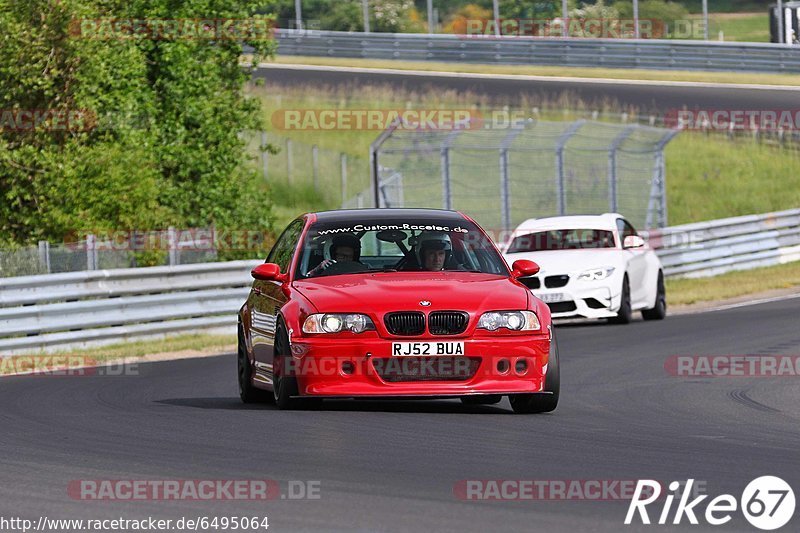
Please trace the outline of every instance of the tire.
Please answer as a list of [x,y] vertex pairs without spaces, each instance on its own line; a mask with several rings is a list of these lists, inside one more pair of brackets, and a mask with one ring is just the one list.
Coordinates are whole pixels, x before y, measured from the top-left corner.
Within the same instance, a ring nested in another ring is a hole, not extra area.
[[657,284],[656,302],[654,308],[643,310],[641,314],[644,320],[663,320],[667,314],[667,310],[666,293],[663,272],[659,270]]
[[527,414],[551,412],[555,410],[558,404],[560,391],[560,372],[559,351],[555,331],[554,329],[550,348],[548,368],[545,380],[544,392],[549,392],[552,394],[524,394],[508,395],[513,411],[518,414]]
[[621,296],[620,307],[616,317],[609,319],[609,322],[615,324],[628,324],[632,321],[633,315],[630,297],[630,287],[627,273],[623,279],[621,291]]
[[288,362],[291,357],[288,336],[283,322],[279,322],[276,329],[273,364],[273,398],[277,407],[282,410],[310,409],[318,407],[321,403],[321,399],[309,398],[297,398],[299,391],[296,377],[287,372],[289,368]]
[[239,394],[242,402],[247,403],[271,402],[273,397],[267,391],[256,388],[252,383],[252,367],[247,353],[242,326],[239,323],[238,330],[237,367]]
[[473,396],[465,396],[460,398],[460,401],[465,405],[473,406],[476,405],[491,405],[499,403],[502,399],[502,395],[475,395]]

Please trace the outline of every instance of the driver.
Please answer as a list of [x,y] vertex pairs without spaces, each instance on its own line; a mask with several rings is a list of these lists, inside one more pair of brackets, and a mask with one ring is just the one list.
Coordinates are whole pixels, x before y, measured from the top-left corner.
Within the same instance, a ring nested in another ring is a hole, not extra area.
[[325,259],[318,265],[307,273],[307,277],[312,277],[318,275],[323,271],[333,264],[341,262],[353,262],[360,263],[361,243],[359,238],[352,234],[339,234],[334,236],[330,248],[330,259]]
[[452,255],[452,243],[449,234],[445,232],[435,231],[421,234],[418,238],[417,245],[417,257],[418,263],[423,270],[434,271],[443,271],[445,267]]

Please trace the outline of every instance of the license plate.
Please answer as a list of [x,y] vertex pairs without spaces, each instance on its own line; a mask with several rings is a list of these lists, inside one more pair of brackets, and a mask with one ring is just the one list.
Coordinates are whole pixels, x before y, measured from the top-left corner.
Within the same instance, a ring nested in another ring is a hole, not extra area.
[[392,343],[392,356],[437,356],[464,355],[464,342],[443,342],[396,342]]
[[564,301],[568,299],[565,294],[561,293],[544,293],[536,295],[541,300],[546,303],[551,303],[560,302]]

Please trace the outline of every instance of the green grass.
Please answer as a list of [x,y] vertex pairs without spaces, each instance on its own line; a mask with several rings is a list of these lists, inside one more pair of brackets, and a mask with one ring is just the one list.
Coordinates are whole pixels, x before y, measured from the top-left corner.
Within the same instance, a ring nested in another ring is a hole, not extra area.
[[[762,12],[754,13],[713,13],[709,15],[709,39],[718,40],[719,32],[723,31],[724,41],[749,42],[770,42],[769,15],[766,10]],[[702,18],[702,16],[693,16],[693,18]]]
[[[195,355],[204,354],[214,354],[234,351],[236,347],[236,335],[208,334],[188,334],[153,340],[146,340],[116,343],[105,346],[77,349],[64,349],[50,354],[40,353],[31,353],[31,357],[39,357],[43,358],[39,365],[46,365],[51,361],[51,357],[68,356],[71,367],[83,364],[92,365],[117,360],[135,360],[145,356],[161,354],[173,354],[177,352],[187,352]],[[0,364],[0,375],[11,373],[16,369],[13,364]]]
[[717,276],[707,278],[685,279],[666,279],[666,287],[669,305],[682,305],[719,300],[738,297],[775,289],[785,289],[800,287],[800,261],[785,264],[743,271],[731,272]]
[[734,216],[782,210],[800,206],[800,153],[759,143],[750,139],[728,140],[724,138],[706,137],[700,132],[683,132],[667,146],[666,154],[669,224],[674,225]]
[[687,71],[569,67],[449,63],[443,62],[382,60],[351,58],[337,58],[294,56],[278,56],[274,62],[278,64],[297,64],[427,71],[456,72],[487,74],[529,75],[555,77],[571,77],[693,82],[783,85],[800,86],[800,75],[792,74],[746,73],[699,71]]

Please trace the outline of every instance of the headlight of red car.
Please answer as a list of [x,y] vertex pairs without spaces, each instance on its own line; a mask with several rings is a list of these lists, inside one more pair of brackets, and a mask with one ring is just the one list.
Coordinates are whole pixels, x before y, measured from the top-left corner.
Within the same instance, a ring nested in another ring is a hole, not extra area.
[[541,328],[538,318],[534,312],[530,311],[493,311],[484,313],[480,318],[478,323],[477,328],[492,331],[502,328],[505,328],[514,331],[535,331]]
[[303,324],[302,329],[304,333],[318,334],[321,333],[338,333],[344,331],[349,331],[355,333],[360,333],[366,331],[375,329],[374,323],[367,315],[355,313],[327,313],[323,314],[312,314],[307,317]]

